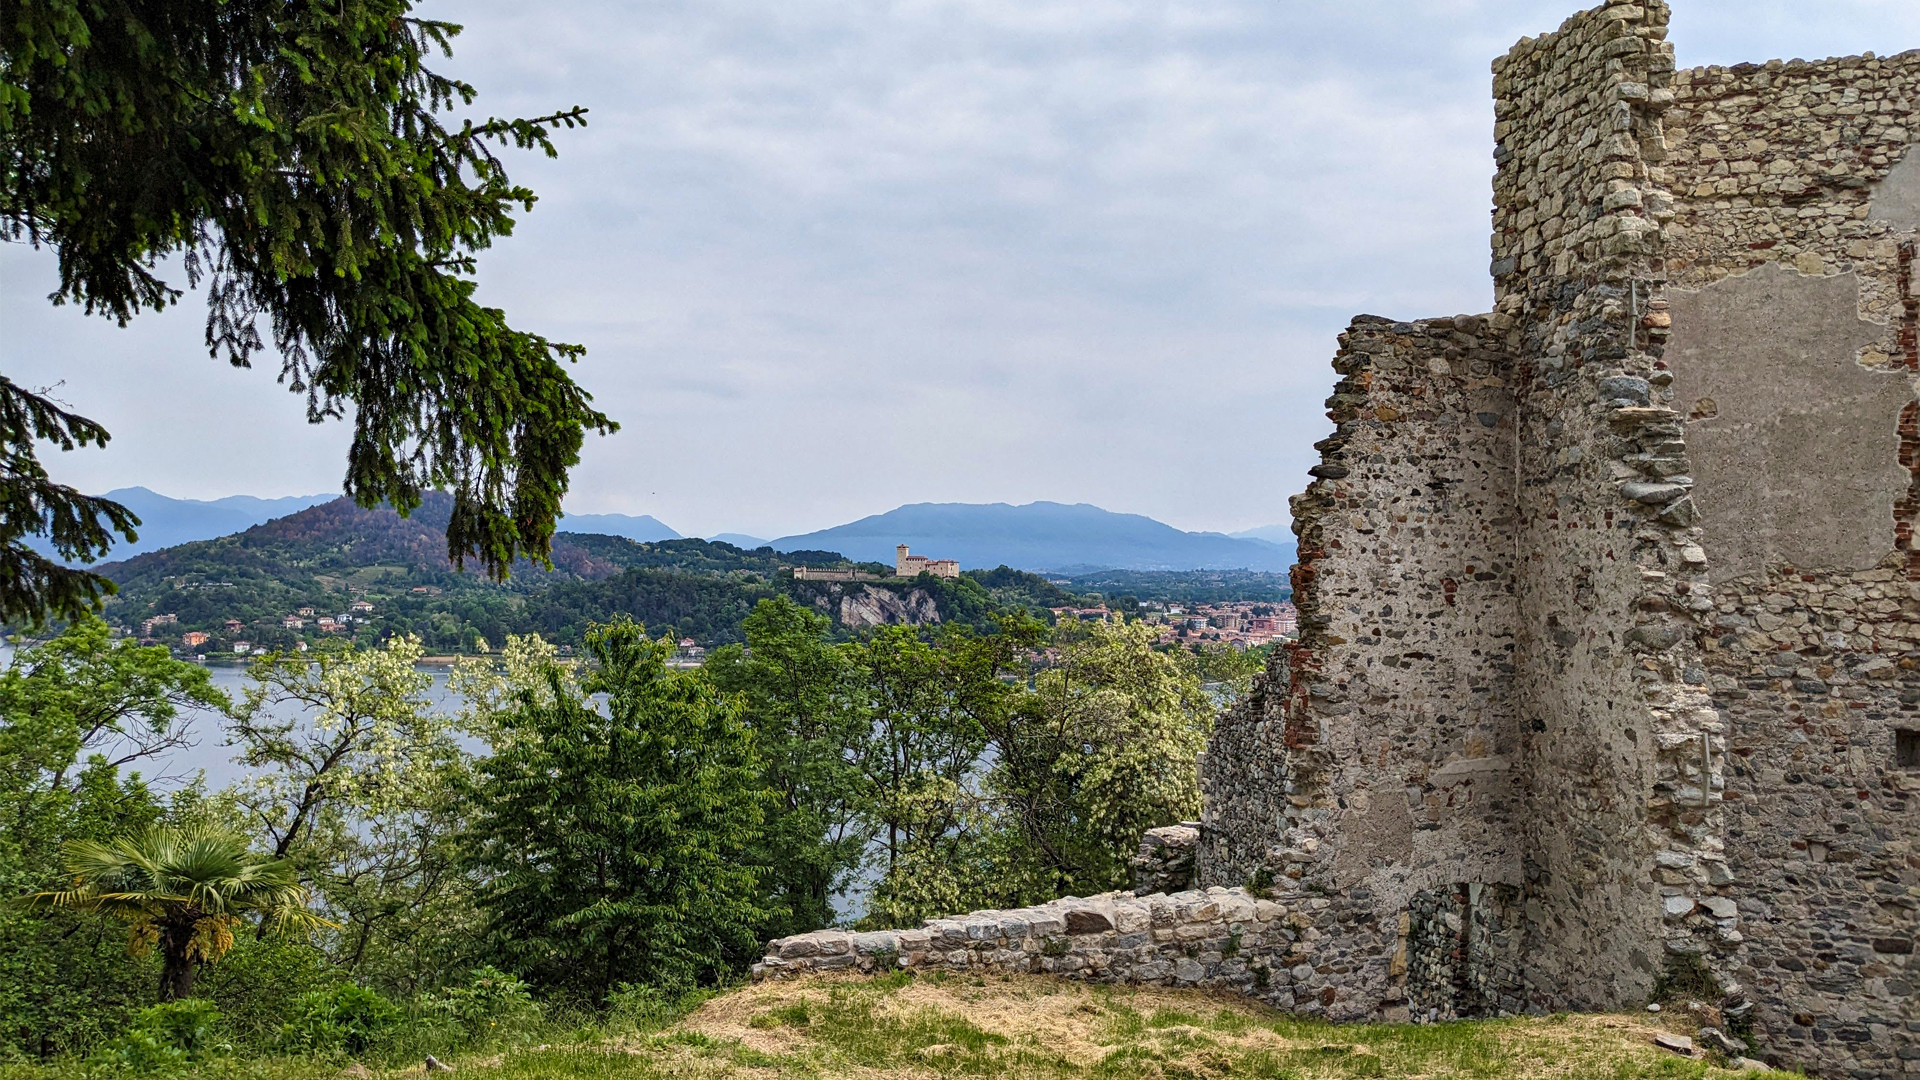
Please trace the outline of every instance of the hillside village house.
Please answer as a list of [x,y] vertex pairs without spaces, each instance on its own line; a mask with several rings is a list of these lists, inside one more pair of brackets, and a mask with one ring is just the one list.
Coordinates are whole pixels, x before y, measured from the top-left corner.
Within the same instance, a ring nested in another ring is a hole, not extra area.
[[916,577],[923,572],[942,578],[958,578],[960,574],[960,566],[956,560],[946,559],[934,559],[910,554],[909,545],[901,544],[896,546],[896,576],[909,578]]
[[363,600],[353,602],[350,606],[350,612],[355,615],[365,615],[373,613],[374,607],[370,602]]

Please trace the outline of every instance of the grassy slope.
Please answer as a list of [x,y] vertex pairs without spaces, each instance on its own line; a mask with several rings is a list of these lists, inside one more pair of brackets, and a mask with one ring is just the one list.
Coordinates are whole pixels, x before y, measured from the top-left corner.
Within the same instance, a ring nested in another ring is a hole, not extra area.
[[[1237,998],[1207,992],[1095,987],[1042,977],[898,977],[847,981],[811,980],[755,985],[716,997],[665,1030],[653,1034],[601,1035],[567,1045],[523,1047],[457,1058],[457,1071],[496,1080],[652,1080],[656,1078],[981,1078],[1015,1080],[1064,1078],[1338,1080],[1357,1077],[1500,1080],[1726,1080],[1739,1074],[1667,1053],[1650,1044],[1657,1028],[1633,1016],[1560,1016],[1418,1026],[1334,1025],[1288,1017]],[[341,1076],[339,1065],[289,1061],[224,1064],[201,1070],[199,1076],[293,1080]],[[0,1080],[49,1080],[49,1071],[0,1066]],[[369,1069],[368,1080],[420,1073],[417,1063],[406,1069]]]

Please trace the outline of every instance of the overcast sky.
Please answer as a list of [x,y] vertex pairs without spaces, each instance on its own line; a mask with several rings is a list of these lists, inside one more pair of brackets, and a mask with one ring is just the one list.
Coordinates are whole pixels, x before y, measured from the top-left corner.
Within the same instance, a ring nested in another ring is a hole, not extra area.
[[[589,442],[567,506],[575,512],[651,513],[686,533],[796,534],[917,501],[1082,501],[1204,530],[1281,523],[1323,436],[1335,335],[1356,312],[1409,318],[1485,310],[1491,145],[1490,60],[1519,37],[1556,27],[1570,4],[1515,0],[667,0],[652,3],[468,0],[424,9],[467,25],[449,70],[478,84],[483,114],[531,114],[577,104],[591,108],[590,127],[560,134],[558,161],[522,155],[513,174],[542,195],[517,232],[483,259],[481,296],[526,328],[589,347],[577,375],[624,430]],[[268,367],[236,372],[206,357],[198,303],[119,327],[43,301],[54,284],[52,255],[0,244],[0,371],[31,386],[64,381],[59,396],[114,431],[110,449],[54,456],[55,476],[95,491],[140,484],[175,497],[337,491],[348,437],[344,424],[311,427]],[[1920,6],[1909,0],[1677,0],[1673,35],[1682,65],[1920,48]]]

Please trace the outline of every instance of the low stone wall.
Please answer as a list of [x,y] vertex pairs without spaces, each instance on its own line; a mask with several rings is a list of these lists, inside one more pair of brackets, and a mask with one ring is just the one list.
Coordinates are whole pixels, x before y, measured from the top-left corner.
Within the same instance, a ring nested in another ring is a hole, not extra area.
[[1047,973],[1096,982],[1231,988],[1286,1008],[1315,999],[1327,986],[1327,977],[1312,964],[1313,909],[1328,904],[1323,898],[1304,901],[1297,909],[1250,895],[1245,889],[1218,888],[1144,896],[1124,892],[1058,900],[1037,907],[930,920],[920,928],[860,933],[827,929],[773,941],[764,960],[751,969],[755,980],[831,972],[873,973],[893,969],[962,971],[972,973]]

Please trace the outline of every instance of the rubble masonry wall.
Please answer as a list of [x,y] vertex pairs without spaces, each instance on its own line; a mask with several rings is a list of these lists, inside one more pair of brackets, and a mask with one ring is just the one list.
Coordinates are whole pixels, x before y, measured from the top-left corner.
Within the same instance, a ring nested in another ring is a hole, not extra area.
[[1679,195],[1667,267],[1673,291],[1674,340],[1668,354],[1694,457],[1715,584],[1716,617],[1698,640],[1731,744],[1726,831],[1732,872],[1739,880],[1743,946],[1738,977],[1752,988],[1755,1039],[1768,1050],[1831,1075],[1886,1077],[1920,1074],[1920,1004],[1913,953],[1920,915],[1920,768],[1900,764],[1900,731],[1920,730],[1920,553],[1913,550],[1912,521],[1920,502],[1920,407],[1912,402],[1920,305],[1912,280],[1913,244],[1920,221],[1920,53],[1689,70],[1676,76],[1664,181]]
[[1672,99],[1673,47],[1666,39],[1668,8],[1657,3],[1611,3],[1573,17],[1555,33],[1523,41],[1493,67],[1497,141],[1493,242],[1496,309],[1519,326],[1518,570],[1520,707],[1527,733],[1526,963],[1531,1006],[1539,1009],[1614,1007],[1642,1000],[1678,955],[1709,957],[1713,918],[1699,903],[1719,893],[1706,868],[1718,857],[1716,786],[1724,748],[1693,657],[1692,631],[1710,606],[1679,418],[1670,410],[1661,352],[1660,263],[1673,204],[1651,172],[1665,156],[1663,117]]
[[[1243,881],[1283,899],[1324,894],[1333,902],[1319,912],[1320,962],[1335,979],[1327,1000],[1302,1006],[1340,1018],[1403,1013],[1407,959],[1405,913],[1417,892],[1467,882],[1520,883],[1521,863],[1514,818],[1519,797],[1511,767],[1521,751],[1512,700],[1513,415],[1510,364],[1493,321],[1480,316],[1404,323],[1361,316],[1343,336],[1335,367],[1344,377],[1328,403],[1337,432],[1324,442],[1314,485],[1293,503],[1302,552],[1294,576],[1302,629],[1285,674],[1270,673],[1259,693],[1221,719],[1202,771],[1208,818],[1202,881]],[[1251,768],[1271,767],[1273,778],[1249,774],[1249,752],[1274,754]]]

